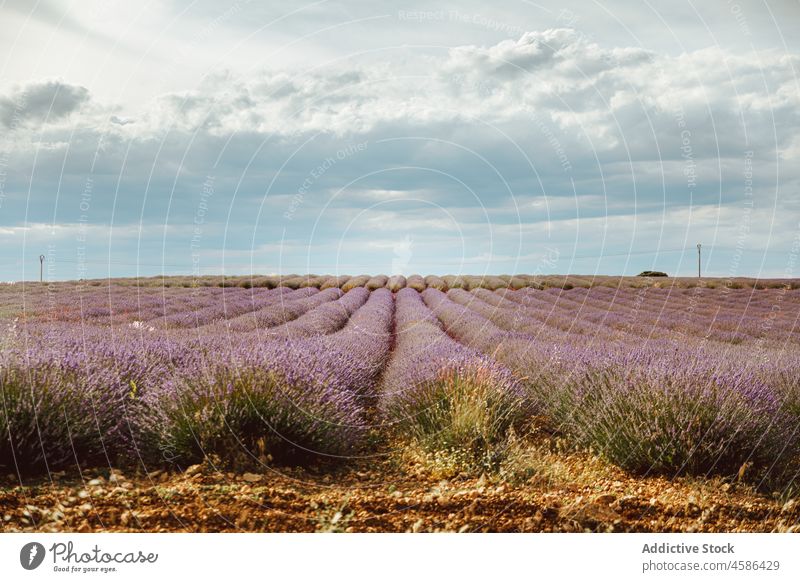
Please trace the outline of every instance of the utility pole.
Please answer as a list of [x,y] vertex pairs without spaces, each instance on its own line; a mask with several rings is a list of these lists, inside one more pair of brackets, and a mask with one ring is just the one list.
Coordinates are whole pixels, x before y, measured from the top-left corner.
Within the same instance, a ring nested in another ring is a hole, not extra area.
[[698,258],[698,278],[701,278],[701,246],[703,246],[699,243],[697,244]]
[[40,283],[43,282],[43,263],[45,259],[45,255],[41,255],[39,256],[40,264]]

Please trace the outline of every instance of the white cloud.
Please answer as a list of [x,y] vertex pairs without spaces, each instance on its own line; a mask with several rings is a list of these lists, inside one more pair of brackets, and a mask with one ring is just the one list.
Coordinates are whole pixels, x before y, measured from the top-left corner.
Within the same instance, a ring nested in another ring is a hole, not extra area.
[[[672,246],[688,237],[735,239],[740,218],[745,152],[752,150],[754,190],[758,208],[753,218],[772,226],[753,228],[752,244],[765,245],[771,228],[791,228],[780,220],[771,222],[772,202],[790,212],[800,180],[800,98],[795,72],[800,66],[799,57],[767,50],[745,55],[716,47],[670,55],[619,42],[617,46],[596,42],[575,29],[553,28],[483,45],[472,44],[418,54],[411,50],[391,53],[383,59],[353,57],[324,66],[255,68],[245,76],[221,66],[192,89],[167,92],[149,101],[133,104],[98,98],[76,81],[39,81],[7,90],[0,98],[0,123],[15,129],[2,137],[13,146],[15,175],[8,178],[3,219],[11,225],[45,221],[53,215],[63,228],[74,228],[87,174],[96,179],[90,219],[99,236],[108,235],[101,223],[123,223],[114,237],[140,237],[137,222],[177,225],[169,234],[189,236],[206,175],[216,175],[215,192],[207,218],[204,242],[213,253],[212,218],[225,223],[229,236],[224,243],[248,249],[254,232],[273,242],[285,228],[302,249],[316,220],[315,238],[323,252],[335,246],[348,228],[346,251],[354,254],[364,249],[391,256],[406,234],[414,241],[414,258],[438,245],[459,248],[466,239],[474,264],[513,257],[522,231],[526,244],[606,240],[625,249],[643,235]],[[309,174],[344,145],[363,142],[370,146],[333,164],[309,186],[290,225],[281,218]],[[30,191],[32,218],[19,209]],[[689,163],[699,182],[693,189],[687,182]],[[490,238],[497,248],[475,248]],[[119,203],[110,217],[112,195]],[[350,183],[333,201],[333,193]]]
[[[137,111],[120,111],[115,103],[84,109],[74,125],[142,139],[161,136],[165,131],[227,136],[238,132],[290,137],[317,132],[345,135],[365,134],[385,126],[402,126],[409,132],[434,124],[473,124],[477,120],[493,124],[530,124],[533,115],[551,123],[562,133],[564,144],[579,152],[594,149],[628,155],[624,148],[628,142],[633,157],[657,157],[658,145],[667,158],[676,156],[672,142],[680,132],[675,118],[679,113],[706,145],[741,143],[746,135],[754,147],[793,152],[789,145],[800,127],[800,97],[794,72],[800,63],[797,57],[764,52],[746,57],[714,48],[673,56],[661,55],[636,47],[603,48],[568,28],[525,33],[519,40],[506,40],[491,46],[463,46],[450,49],[444,58],[420,56],[416,68],[425,74],[409,79],[388,67],[354,60],[336,67],[288,71],[268,69],[240,78],[229,72],[208,75],[198,89],[164,95]],[[37,83],[27,88],[28,104],[24,114],[32,120],[56,120],[77,112],[88,100],[87,89],[60,82]],[[8,125],[17,93],[0,100],[3,121]]]

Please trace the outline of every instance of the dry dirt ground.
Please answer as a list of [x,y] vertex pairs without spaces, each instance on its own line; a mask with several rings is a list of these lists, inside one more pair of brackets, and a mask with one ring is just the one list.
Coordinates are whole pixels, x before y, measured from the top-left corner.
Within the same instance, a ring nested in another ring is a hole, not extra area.
[[125,531],[130,532],[303,532],[326,531],[361,532],[555,532],[596,531],[673,532],[739,532],[800,531],[800,502],[762,496],[737,480],[634,477],[589,455],[539,452],[529,471],[521,474],[447,478],[411,463],[402,468],[394,461],[366,461],[338,470],[265,469],[260,472],[223,472],[206,464],[193,466],[180,473],[158,471],[139,475],[106,469],[73,474],[58,474],[20,484],[17,476],[0,477],[0,531],[75,532]]

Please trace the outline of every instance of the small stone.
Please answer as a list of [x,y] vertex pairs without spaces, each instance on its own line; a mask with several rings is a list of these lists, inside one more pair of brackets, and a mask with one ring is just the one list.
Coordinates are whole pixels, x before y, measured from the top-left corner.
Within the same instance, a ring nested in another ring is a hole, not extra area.
[[247,482],[252,483],[258,482],[261,481],[262,477],[261,475],[248,472],[247,472],[242,475],[242,479]]
[[84,489],[83,489],[78,492],[78,498],[83,499],[88,498],[90,495],[88,491]]
[[560,511],[561,516],[568,519],[573,519],[583,525],[591,525],[595,526],[601,524],[606,525],[618,523],[620,519],[620,515],[608,506],[592,502],[584,503],[579,502],[571,506]]
[[236,528],[242,528],[245,526],[250,515],[250,510],[246,508],[241,511],[239,515],[235,521]]
[[161,476],[163,473],[163,471],[159,469],[160,470],[155,470],[147,473],[146,475],[149,479],[154,480]]
[[609,493],[605,493],[597,496],[594,501],[599,504],[608,506],[615,502],[617,498],[614,494]]

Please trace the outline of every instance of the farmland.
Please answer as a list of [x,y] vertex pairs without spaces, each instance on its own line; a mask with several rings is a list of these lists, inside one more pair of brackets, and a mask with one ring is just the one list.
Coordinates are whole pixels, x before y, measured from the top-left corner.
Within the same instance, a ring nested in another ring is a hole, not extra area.
[[800,283],[790,280],[546,276],[376,276],[372,275],[131,279],[0,285],[0,527],[9,531],[432,531],[793,531],[800,522],[800,349]]

